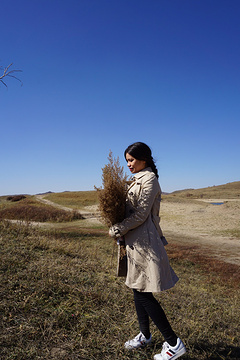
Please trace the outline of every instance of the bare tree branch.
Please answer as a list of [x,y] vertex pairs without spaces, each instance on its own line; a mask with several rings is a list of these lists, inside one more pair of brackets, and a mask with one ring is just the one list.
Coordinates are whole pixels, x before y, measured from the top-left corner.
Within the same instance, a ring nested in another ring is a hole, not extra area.
[[18,72],[22,72],[22,70],[10,69],[13,64],[13,62],[6,67],[5,68],[1,67],[0,66],[0,70],[4,70],[3,71],[2,75],[0,75],[0,83],[2,83],[6,88],[7,86],[6,82],[5,84],[5,80],[7,77],[11,77],[17,80],[21,83],[21,87],[23,85],[22,81],[16,76],[12,74],[14,74]]

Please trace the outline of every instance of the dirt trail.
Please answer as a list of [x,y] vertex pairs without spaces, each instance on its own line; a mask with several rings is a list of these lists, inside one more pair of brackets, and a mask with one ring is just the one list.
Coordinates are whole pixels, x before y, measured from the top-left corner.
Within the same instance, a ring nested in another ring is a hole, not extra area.
[[[201,251],[208,255],[222,260],[229,263],[240,265],[240,241],[239,237],[240,225],[240,204],[239,199],[235,200],[217,199],[208,199],[210,200],[188,203],[162,202],[160,214],[161,216],[161,226],[165,234],[170,236],[173,241],[176,236],[176,242],[191,246],[201,247]],[[211,203],[223,203],[222,205],[214,205]]]
[[74,211],[81,214],[85,219],[92,219],[97,221],[99,218],[99,214],[97,209],[97,205],[89,206],[85,206],[83,209],[79,210],[70,208],[56,203],[44,198],[45,195],[37,195],[35,196],[36,200],[37,200],[41,202],[55,207],[66,211],[70,211],[70,212]]

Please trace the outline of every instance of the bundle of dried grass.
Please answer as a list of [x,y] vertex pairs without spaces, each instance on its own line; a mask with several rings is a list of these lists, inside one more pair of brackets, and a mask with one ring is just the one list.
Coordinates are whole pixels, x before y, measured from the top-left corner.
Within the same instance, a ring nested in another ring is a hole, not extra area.
[[109,227],[123,220],[125,215],[125,208],[127,189],[127,176],[124,172],[123,167],[121,167],[119,162],[119,158],[115,159],[112,155],[111,150],[108,157],[108,164],[103,167],[102,172],[102,180],[103,188],[95,188],[98,192],[99,206],[99,210],[102,218],[105,223]]
[[[119,158],[115,159],[112,155],[112,153],[110,150],[108,158],[108,164],[102,168],[102,180],[103,188],[96,188],[98,193],[99,205],[99,209],[101,217],[106,225],[109,227],[123,220],[125,216],[125,209],[127,190],[127,176],[124,172],[123,167],[121,167],[119,162]],[[121,238],[118,243],[118,261],[117,276],[126,276],[126,250],[124,238]]]

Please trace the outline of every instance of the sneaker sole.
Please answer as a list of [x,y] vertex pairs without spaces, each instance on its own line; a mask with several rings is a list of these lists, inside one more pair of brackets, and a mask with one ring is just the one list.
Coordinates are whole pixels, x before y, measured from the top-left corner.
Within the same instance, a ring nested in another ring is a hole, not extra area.
[[185,354],[186,353],[186,349],[184,348],[182,349],[175,355],[171,358],[172,360],[176,359],[181,356]]
[[[177,354],[173,355],[168,359],[173,360],[174,360],[178,358],[186,353],[186,348],[182,348]],[[158,360],[157,355],[152,359],[157,360]]]
[[135,347],[128,346],[130,347],[128,347],[124,346],[125,349],[128,350],[133,350],[142,349],[146,347],[152,343],[149,343]]

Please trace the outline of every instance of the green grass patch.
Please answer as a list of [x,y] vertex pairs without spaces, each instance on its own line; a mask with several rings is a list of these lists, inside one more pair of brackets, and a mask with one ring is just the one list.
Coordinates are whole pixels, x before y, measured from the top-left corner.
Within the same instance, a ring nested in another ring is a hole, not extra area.
[[[11,224],[7,222],[0,222],[0,254],[1,258],[0,269],[0,318],[1,358],[5,360],[15,359],[20,360],[46,359],[125,360],[136,359],[141,360],[152,359],[154,354],[160,352],[163,340],[156,327],[152,324],[153,344],[144,350],[133,352],[124,352],[123,345],[126,340],[138,333],[138,324],[135,312],[132,293],[124,284],[124,279],[115,277],[116,271],[116,244],[104,234],[104,230],[93,228],[60,229],[48,231],[30,227]],[[202,267],[201,263],[187,257],[188,253],[180,252],[172,247],[169,252],[172,265],[180,278],[179,283],[170,291],[156,295],[162,304],[173,327],[186,344],[188,351],[183,359],[238,359],[240,343],[239,338],[239,286],[233,286],[229,280],[221,281],[221,274],[212,271],[212,265]]]

